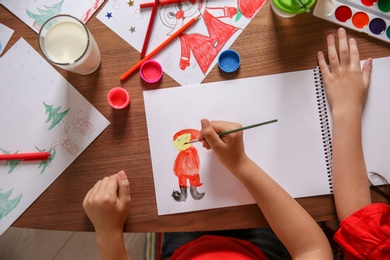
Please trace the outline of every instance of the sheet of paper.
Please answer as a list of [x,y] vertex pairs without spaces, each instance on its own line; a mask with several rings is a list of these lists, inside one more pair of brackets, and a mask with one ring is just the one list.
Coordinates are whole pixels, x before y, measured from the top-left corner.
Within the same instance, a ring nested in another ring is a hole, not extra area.
[[[192,151],[190,155],[182,155],[185,159],[179,158],[180,151],[173,146],[174,134],[183,129],[200,129],[200,120],[204,118],[239,122],[244,126],[275,119],[279,122],[244,131],[244,140],[247,154],[294,197],[303,197],[330,193],[330,185],[328,180],[313,74],[312,70],[298,72],[189,86],[145,91],[144,97],[158,213],[160,215],[208,209],[254,203],[253,199],[242,184],[220,164],[213,152],[205,150],[200,143],[193,144],[198,153],[200,164],[199,173],[201,186],[196,189],[200,193],[206,193],[202,199],[196,200],[191,196],[190,189],[191,182],[182,177],[187,186],[187,200],[178,202],[173,198],[174,190],[181,193],[179,179],[174,172],[174,166],[178,168],[181,176],[194,173],[197,169],[190,162],[195,159]],[[196,178],[192,186],[197,186]]]
[[[218,55],[222,51],[229,48],[267,0],[222,0],[216,1],[196,0],[194,1],[185,1],[179,4],[164,5],[159,7],[153,25],[152,32],[148,46],[148,53],[157,47],[179,28],[193,17],[202,16],[199,20],[153,58],[161,63],[165,72],[181,85],[196,84],[202,82],[207,75],[217,62]],[[141,52],[151,14],[151,8],[140,8],[140,3],[155,2],[153,0],[127,1],[109,0],[96,17],[100,20],[137,50]],[[129,61],[129,68],[138,61]]]
[[6,26],[5,25],[0,23],[0,55],[2,54],[13,33],[15,31],[10,28]]
[[0,161],[0,235],[4,232],[89,145],[109,124],[108,120],[98,111],[24,40],[20,39],[0,60],[0,154],[7,153],[17,153],[47,151],[51,153],[51,158],[46,161]]
[[104,0],[80,0],[76,1],[68,0],[40,0],[36,1],[24,0],[0,0],[0,4],[4,5],[7,9],[15,15],[32,29],[38,33],[44,22],[53,16],[60,14],[68,14],[77,18],[86,23],[98,8],[103,4]]

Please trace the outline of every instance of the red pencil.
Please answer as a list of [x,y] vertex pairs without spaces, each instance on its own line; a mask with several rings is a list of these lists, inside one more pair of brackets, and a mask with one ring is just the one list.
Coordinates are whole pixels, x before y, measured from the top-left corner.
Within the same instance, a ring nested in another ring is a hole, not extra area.
[[[190,0],[160,0],[159,3],[159,5],[164,5],[177,3],[189,1]],[[143,8],[153,7],[156,4],[153,2],[150,2],[141,4],[140,5],[141,10]]]
[[151,14],[150,20],[148,26],[144,41],[143,46],[140,55],[141,60],[143,58],[144,58],[146,53],[149,41],[151,35],[152,29],[154,23],[155,17],[157,10],[157,8],[159,4],[159,0],[155,0]]
[[195,22],[201,15],[200,15],[195,18],[192,18],[189,22],[184,25],[177,31],[173,34],[155,49],[147,55],[141,60],[137,63],[120,77],[121,81],[125,80],[142,65],[145,61],[149,59],[157,53],[166,46],[173,40],[183,32]]
[[51,155],[50,153],[46,152],[36,152],[32,153],[27,153],[9,154],[0,154],[0,160],[22,160],[26,161],[35,160],[47,160]]

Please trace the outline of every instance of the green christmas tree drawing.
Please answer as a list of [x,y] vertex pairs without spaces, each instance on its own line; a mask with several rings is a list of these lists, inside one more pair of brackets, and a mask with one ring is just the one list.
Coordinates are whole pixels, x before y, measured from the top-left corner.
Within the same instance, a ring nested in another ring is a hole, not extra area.
[[53,108],[53,105],[47,105],[47,104],[43,102],[44,105],[46,110],[46,114],[48,114],[48,118],[45,123],[47,123],[50,121],[52,121],[50,127],[47,129],[50,130],[60,122],[63,118],[69,112],[70,108],[63,112],[59,112],[59,111],[61,108],[61,106],[57,107],[58,108]]
[[[12,173],[16,168],[22,160],[10,160],[8,161],[7,161],[4,167],[10,166],[9,167],[8,174]],[[6,150],[5,150],[1,148],[0,149],[3,153],[4,154],[8,154],[11,152]],[[15,152],[18,153],[18,152],[19,151]]]
[[44,23],[45,22],[50,18],[61,13],[61,8],[64,0],[63,0],[59,3],[51,5],[53,6],[48,6],[44,5],[44,9],[37,8],[37,9],[40,14],[37,14],[33,13],[27,9],[26,11],[29,17],[33,19],[38,26],[36,27],[41,27]]
[[10,191],[3,193],[1,192],[1,188],[0,191],[0,220],[4,217],[8,215],[19,203],[22,197],[22,194],[20,194],[15,198],[10,200],[9,198],[11,195],[13,191],[13,189],[10,190]]
[[[41,168],[42,168],[40,173],[39,175],[43,174],[48,166],[49,166],[55,157],[56,155],[56,151],[53,149],[51,147],[49,151],[48,151],[51,155],[47,160],[43,160],[41,161],[39,167],[38,165],[38,169]],[[39,149],[38,147],[34,147],[40,152],[45,152],[45,149]]]

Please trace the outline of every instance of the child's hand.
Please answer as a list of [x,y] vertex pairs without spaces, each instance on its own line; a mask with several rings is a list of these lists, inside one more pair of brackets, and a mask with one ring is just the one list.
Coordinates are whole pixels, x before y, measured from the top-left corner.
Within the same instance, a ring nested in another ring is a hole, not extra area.
[[361,70],[359,53],[356,42],[352,37],[348,40],[344,29],[340,28],[338,31],[339,45],[339,56],[337,53],[334,36],[331,34],[327,37],[328,53],[330,68],[327,66],[324,55],[320,50],[317,56],[328,100],[332,110],[332,115],[349,115],[356,112],[361,113],[367,95],[370,79],[372,64],[372,59],[367,59]]
[[232,172],[234,172],[234,168],[239,166],[240,163],[244,161],[247,157],[245,153],[243,141],[243,132],[241,131],[219,137],[218,133],[225,131],[231,130],[242,127],[241,124],[223,121],[210,121],[206,119],[202,119],[201,122],[202,128],[200,134],[198,138],[200,140],[204,139],[203,146],[207,149],[211,149],[214,151],[221,162],[223,164]]
[[119,173],[98,181],[94,186],[86,195],[83,202],[83,208],[93,224],[95,228],[97,235],[109,236],[118,234],[122,235],[123,227],[128,215],[131,198],[130,197],[130,185],[126,174],[124,171],[120,171]]

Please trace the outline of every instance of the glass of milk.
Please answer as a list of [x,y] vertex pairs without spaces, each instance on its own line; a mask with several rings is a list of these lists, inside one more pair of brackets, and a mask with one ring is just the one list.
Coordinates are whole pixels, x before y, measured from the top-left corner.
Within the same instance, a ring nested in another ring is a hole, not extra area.
[[97,44],[93,36],[84,24],[77,19],[69,15],[57,15],[46,21],[42,26],[39,32],[38,40],[40,48],[47,60],[59,67],[72,72],[84,75],[94,72],[99,66],[101,62],[101,55]]

